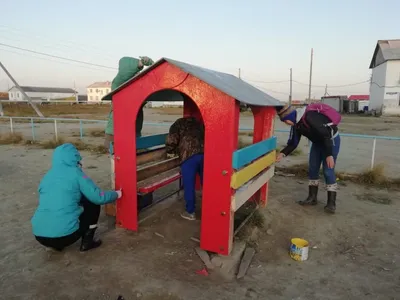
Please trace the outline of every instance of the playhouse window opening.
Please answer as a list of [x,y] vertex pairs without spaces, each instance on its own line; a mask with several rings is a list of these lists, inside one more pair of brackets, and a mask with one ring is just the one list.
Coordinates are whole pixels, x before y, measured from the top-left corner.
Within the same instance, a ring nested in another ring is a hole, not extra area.
[[246,147],[252,144],[253,143],[254,125],[254,118],[253,114],[251,110],[248,106],[243,103],[240,103],[239,129],[238,144],[238,148],[236,149],[241,149]]

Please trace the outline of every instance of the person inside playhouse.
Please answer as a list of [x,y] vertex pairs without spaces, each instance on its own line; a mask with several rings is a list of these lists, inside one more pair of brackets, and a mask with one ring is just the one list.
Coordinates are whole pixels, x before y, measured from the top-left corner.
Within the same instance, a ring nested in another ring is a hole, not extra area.
[[[120,86],[124,83],[132,78],[140,72],[146,66],[150,66],[154,64],[153,60],[146,56],[140,56],[139,59],[131,57],[122,57],[119,61],[119,65],[118,72],[116,76],[113,80],[111,86],[111,90],[114,90]],[[108,151],[109,149],[111,156],[113,153],[114,132],[113,121],[113,109],[111,103],[111,110],[108,116],[108,120],[105,131],[105,146]],[[143,125],[144,114],[143,111],[143,105],[139,111],[136,120],[136,137],[140,137]]]
[[324,208],[325,212],[330,213],[335,213],[337,188],[335,169],[334,169],[340,148],[340,137],[338,129],[338,124],[340,123],[341,117],[339,113],[327,104],[320,103],[311,104],[304,108],[296,110],[289,105],[281,106],[276,108],[279,117],[281,121],[291,126],[290,136],[286,147],[283,148],[277,156],[276,162],[279,162],[295,150],[299,144],[302,135],[308,138],[312,143],[309,159],[309,193],[307,199],[298,201],[299,205],[317,205],[317,198],[319,182],[319,175],[321,164],[323,165],[323,172],[325,180],[327,192],[327,204]]
[[74,145],[68,143],[59,146],[54,150],[51,169],[44,175],[38,187],[39,199],[39,204],[31,220],[33,234],[38,242],[44,246],[50,248],[60,251],[81,239],[80,251],[85,251],[99,247],[102,241],[94,238],[101,209],[101,205],[112,202],[122,196],[121,190],[117,191],[102,191],[82,170],[82,157]]
[[202,122],[193,117],[184,117],[175,121],[170,128],[166,141],[166,150],[168,159],[179,155],[181,163],[181,171],[183,183],[184,195],[186,206],[186,210],[181,215],[182,218],[189,220],[196,220],[195,213],[196,192],[195,191],[196,179],[197,173],[200,177],[201,184],[203,184],[204,147],[204,126]]

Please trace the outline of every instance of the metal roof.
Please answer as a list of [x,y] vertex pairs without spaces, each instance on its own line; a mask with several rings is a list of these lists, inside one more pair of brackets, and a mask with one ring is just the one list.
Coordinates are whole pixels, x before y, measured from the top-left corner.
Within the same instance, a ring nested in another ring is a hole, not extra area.
[[183,71],[207,83],[208,84],[241,102],[246,104],[260,106],[278,106],[282,105],[280,101],[275,98],[256,88],[250,84],[230,74],[219,72],[182,62],[166,58],[162,58],[153,65],[126,82],[110,93],[103,97],[103,100],[110,100],[112,95],[116,93],[132,82],[143,76],[163,63],[167,62],[177,67]]
[[398,40],[379,40],[377,43],[369,68],[373,68],[387,61],[394,60],[400,60],[400,39],[396,39]]
[[21,86],[21,87],[24,92],[28,92],[47,93],[63,93],[72,94],[76,93],[76,91],[70,88],[66,88],[48,87],[39,87],[25,86]]

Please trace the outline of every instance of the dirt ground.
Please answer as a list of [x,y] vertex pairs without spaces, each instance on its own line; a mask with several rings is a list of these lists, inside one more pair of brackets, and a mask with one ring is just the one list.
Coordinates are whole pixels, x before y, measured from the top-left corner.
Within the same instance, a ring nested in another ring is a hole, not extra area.
[[[104,245],[98,249],[82,254],[78,250],[78,245],[73,245],[61,254],[49,254],[32,238],[30,220],[37,203],[37,185],[50,164],[51,151],[12,146],[0,146],[0,180],[1,184],[0,221],[0,299],[33,299],[37,300],[64,299],[116,299],[118,295],[123,295],[125,299],[171,299],[308,299],[400,299],[400,255],[398,249],[400,218],[400,191],[376,190],[351,184],[341,184],[338,196],[336,215],[325,215],[323,211],[325,193],[321,191],[320,196],[321,203],[315,207],[306,208],[296,205],[295,200],[306,196],[307,183],[303,180],[276,176],[271,181],[268,207],[262,210],[266,223],[257,240],[257,251],[247,275],[242,280],[226,282],[212,273],[207,277],[195,273],[203,267],[194,250],[196,243],[190,240],[190,236],[198,236],[200,221],[190,223],[179,218],[183,203],[179,201],[152,221],[145,222],[138,233],[112,228],[112,220],[102,215],[99,229]],[[83,153],[85,170],[103,188],[109,187],[109,159],[105,156]],[[293,261],[288,254],[288,246],[292,237],[303,237],[311,243],[309,260],[301,263]]]
[[[354,173],[363,172],[371,166],[373,139],[342,136],[341,148],[336,170],[341,172]],[[340,126],[340,132],[357,134],[400,137],[400,117],[372,117],[360,115],[345,115]],[[171,122],[180,117],[182,112],[181,108],[154,109],[145,109],[143,135],[149,135],[167,132]],[[376,140],[375,165],[383,164],[387,176],[395,178],[399,177],[397,167],[400,163],[400,156],[396,154],[400,144],[400,140]],[[96,123],[83,123],[84,142],[94,144],[102,144],[104,140],[100,137],[94,137],[90,135],[93,130],[100,132],[104,130],[105,126],[104,120],[106,107],[91,107],[94,112],[91,116],[87,108],[81,114],[67,115],[62,115],[62,117],[89,119],[100,119],[99,112],[103,114],[103,120]],[[64,122],[58,121],[58,135],[63,137],[76,139],[80,137],[79,122]],[[308,158],[309,148],[307,140],[303,138],[296,156],[289,156],[281,164],[288,166],[306,162]],[[54,123],[36,123],[34,129],[35,138],[40,141],[47,140],[54,138]],[[278,139],[278,145],[281,147],[287,143],[288,133],[280,131],[290,129],[278,120],[275,123],[276,135]],[[32,128],[29,122],[21,123],[14,120],[14,131],[22,133],[27,139],[32,139]],[[253,119],[250,113],[241,114],[240,123],[241,128],[253,129]],[[0,123],[0,134],[10,132],[8,120],[3,119]],[[251,141],[252,136],[240,136],[245,141]]]

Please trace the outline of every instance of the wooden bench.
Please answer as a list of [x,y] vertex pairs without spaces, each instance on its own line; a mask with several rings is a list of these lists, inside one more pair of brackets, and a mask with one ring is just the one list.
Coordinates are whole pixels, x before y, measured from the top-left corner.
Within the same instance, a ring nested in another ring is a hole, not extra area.
[[[137,195],[138,211],[140,211],[144,208],[159,202],[178,191],[171,193],[153,202],[153,192],[177,180],[181,180],[180,167],[179,168],[180,162],[179,158],[173,158],[160,160],[166,157],[165,148],[161,148],[138,154],[137,183]],[[115,203],[106,205],[105,209],[106,215],[115,216]],[[179,185],[179,190],[181,187],[181,182]]]
[[177,167],[176,168],[166,171],[157,175],[141,181],[137,183],[138,192],[142,194],[146,194],[151,193],[181,178],[180,169],[181,168]]

